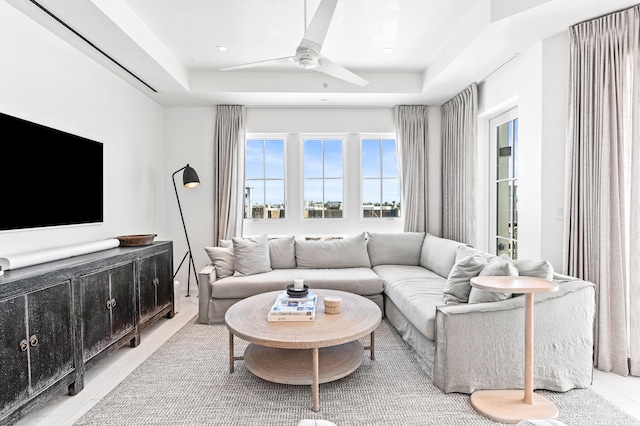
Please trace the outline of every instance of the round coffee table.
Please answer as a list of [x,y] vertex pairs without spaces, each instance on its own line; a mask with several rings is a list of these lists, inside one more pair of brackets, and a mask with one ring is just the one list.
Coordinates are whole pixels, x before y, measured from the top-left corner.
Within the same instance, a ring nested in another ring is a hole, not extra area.
[[[234,360],[244,360],[247,369],[257,376],[269,381],[277,383],[312,386],[312,407],[314,411],[319,411],[319,383],[325,383],[345,377],[357,369],[362,364],[364,350],[370,350],[370,359],[375,360],[374,333],[381,321],[382,314],[377,304],[364,297],[346,292],[332,290],[312,289],[318,296],[315,321],[303,322],[286,321],[282,322],[267,322],[267,315],[276,298],[283,291],[276,291],[257,295],[241,300],[226,311],[225,323],[229,331],[229,354],[230,372],[234,372]],[[339,296],[342,300],[340,313],[334,315],[324,314],[323,299],[327,296]],[[242,356],[234,356],[234,336],[250,343]],[[370,346],[364,347],[358,339],[370,334]]]

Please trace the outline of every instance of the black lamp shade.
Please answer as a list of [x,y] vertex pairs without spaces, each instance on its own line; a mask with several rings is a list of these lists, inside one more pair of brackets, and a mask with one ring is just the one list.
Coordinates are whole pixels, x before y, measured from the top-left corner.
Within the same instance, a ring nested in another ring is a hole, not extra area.
[[183,175],[183,183],[184,187],[189,188],[197,187],[200,183],[199,178],[195,170],[187,164],[184,170]]

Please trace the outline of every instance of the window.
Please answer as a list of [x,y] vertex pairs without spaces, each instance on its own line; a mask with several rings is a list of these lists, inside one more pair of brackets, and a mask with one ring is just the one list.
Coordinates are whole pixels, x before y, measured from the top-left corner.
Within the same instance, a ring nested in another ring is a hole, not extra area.
[[303,218],[343,218],[343,139],[333,138],[304,138],[303,143]]
[[491,120],[492,139],[495,162],[495,179],[494,183],[495,215],[495,246],[497,255],[505,254],[514,259],[518,258],[518,198],[518,119],[516,110],[511,110]]
[[400,184],[396,151],[396,141],[392,139],[365,138],[361,140],[362,188],[362,214],[365,218],[400,217]]
[[246,139],[245,178],[245,218],[268,219],[280,219],[285,218],[285,156],[284,139]]

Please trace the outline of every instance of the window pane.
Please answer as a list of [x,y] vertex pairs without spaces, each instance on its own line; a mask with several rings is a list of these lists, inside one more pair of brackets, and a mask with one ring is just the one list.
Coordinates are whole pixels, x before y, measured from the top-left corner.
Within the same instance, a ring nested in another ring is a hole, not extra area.
[[246,180],[245,185],[245,211],[244,218],[262,218],[264,215],[264,180]]
[[399,177],[398,168],[396,148],[396,144],[395,140],[384,139],[386,140],[382,140],[382,176],[386,178]]
[[260,178],[264,178],[264,140],[260,139],[251,139],[246,141],[246,174],[245,172],[246,179]]
[[380,217],[380,206],[381,196],[380,179],[363,179],[362,186],[363,217]]
[[342,179],[325,179],[324,184],[325,216],[325,218],[342,218],[343,194],[343,190]]
[[497,208],[496,229],[497,235],[502,237],[511,238],[511,205],[510,182],[506,181],[497,183]]
[[304,179],[304,218],[319,218],[323,217],[323,212],[324,206],[322,188],[322,180],[318,179]]
[[308,139],[310,140],[304,140],[303,150],[304,148],[304,178],[321,178],[323,175],[322,161],[323,157],[322,152],[322,140]]
[[284,179],[284,140],[267,140],[265,144],[265,178],[275,178]]
[[400,217],[398,203],[400,202],[399,189],[399,179],[383,179],[382,217]]
[[342,178],[342,140],[329,139],[324,141],[324,178]]
[[512,177],[511,163],[512,157],[512,148],[511,144],[512,128],[512,122],[510,121],[497,127],[497,179],[500,180]]
[[373,140],[362,140],[362,177],[364,178],[381,177],[381,173],[380,166],[381,162],[380,153],[380,142],[377,138]]

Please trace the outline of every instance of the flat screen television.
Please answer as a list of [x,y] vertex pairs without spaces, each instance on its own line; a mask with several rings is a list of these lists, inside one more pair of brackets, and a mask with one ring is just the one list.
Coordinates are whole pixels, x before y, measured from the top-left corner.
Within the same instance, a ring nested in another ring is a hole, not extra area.
[[0,203],[0,231],[95,223],[103,222],[103,144],[99,142],[48,127],[1,113],[0,114],[0,191],[2,199]]

